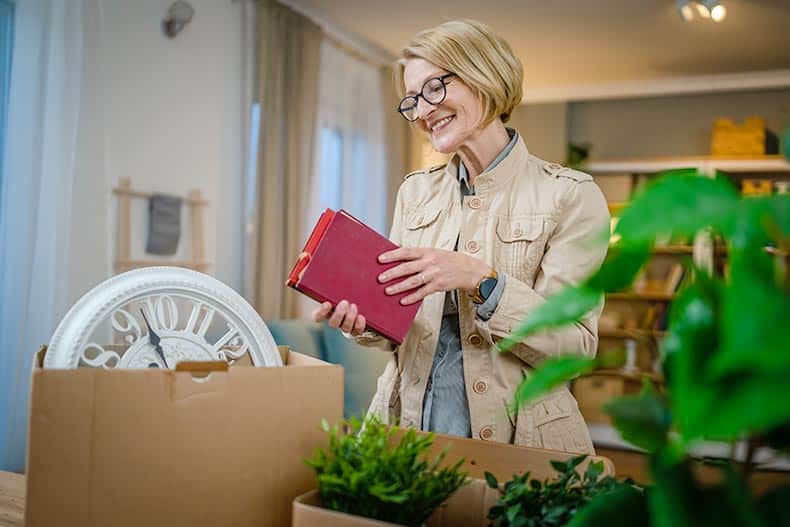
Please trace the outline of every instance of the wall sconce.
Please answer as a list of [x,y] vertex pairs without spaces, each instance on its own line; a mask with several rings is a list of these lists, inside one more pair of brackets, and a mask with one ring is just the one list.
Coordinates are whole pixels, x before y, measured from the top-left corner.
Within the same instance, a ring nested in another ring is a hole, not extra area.
[[169,38],[173,38],[179,34],[183,29],[192,19],[195,10],[189,3],[182,1],[177,1],[171,5],[168,10],[167,15],[162,22],[162,29],[164,34]]
[[676,0],[676,7],[682,20],[688,22],[693,20],[697,15],[703,18],[711,19],[716,22],[720,22],[726,17],[727,11],[725,6],[718,0]]

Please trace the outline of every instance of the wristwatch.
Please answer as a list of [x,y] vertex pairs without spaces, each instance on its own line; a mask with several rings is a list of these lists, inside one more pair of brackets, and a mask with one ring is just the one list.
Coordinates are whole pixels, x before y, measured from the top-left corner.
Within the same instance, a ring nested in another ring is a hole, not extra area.
[[473,291],[471,296],[472,300],[475,304],[483,304],[488,298],[496,286],[498,281],[498,273],[493,269],[490,273],[482,277]]

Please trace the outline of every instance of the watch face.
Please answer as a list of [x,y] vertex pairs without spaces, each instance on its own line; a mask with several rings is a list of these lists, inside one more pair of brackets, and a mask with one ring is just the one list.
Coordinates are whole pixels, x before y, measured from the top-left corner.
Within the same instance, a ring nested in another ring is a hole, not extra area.
[[497,278],[488,277],[481,282],[480,288],[481,296],[486,299],[488,298],[496,286],[497,282]]
[[258,366],[281,366],[282,362],[277,346],[264,322],[252,307],[230,287],[207,275],[187,269],[172,267],[148,267],[118,275],[98,285],[77,301],[62,320],[52,337],[44,361],[44,367],[55,368],[98,367],[107,369],[120,368],[174,368],[180,361],[224,361],[230,363],[243,360]]

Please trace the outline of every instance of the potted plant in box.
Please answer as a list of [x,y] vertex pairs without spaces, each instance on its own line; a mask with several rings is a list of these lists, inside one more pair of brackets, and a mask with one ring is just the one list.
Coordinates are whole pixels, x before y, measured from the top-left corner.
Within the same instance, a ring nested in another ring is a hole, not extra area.
[[344,432],[336,426],[332,428],[324,421],[323,426],[330,436],[327,451],[319,449],[314,456],[305,462],[316,471],[322,507],[344,513],[409,526],[420,526],[451,495],[465,483],[467,474],[461,470],[463,459],[450,466],[439,467],[447,451],[432,460],[425,459],[425,455],[433,440],[433,434],[419,435],[413,429],[405,432],[398,441],[393,437],[398,431],[383,424],[374,416],[369,416],[363,425],[356,418],[346,422]]

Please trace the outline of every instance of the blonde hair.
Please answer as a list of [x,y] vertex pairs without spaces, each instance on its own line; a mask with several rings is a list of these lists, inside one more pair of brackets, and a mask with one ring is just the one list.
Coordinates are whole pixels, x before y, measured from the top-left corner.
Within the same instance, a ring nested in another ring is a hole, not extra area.
[[486,126],[498,117],[505,123],[509,120],[513,108],[521,102],[522,94],[523,68],[521,63],[505,40],[495,34],[489,26],[473,20],[464,19],[444,23],[418,33],[402,51],[402,58],[398,60],[394,71],[396,86],[402,97],[405,92],[404,71],[407,60],[414,58],[421,58],[457,75],[471,90],[483,107],[484,116],[482,125]]

